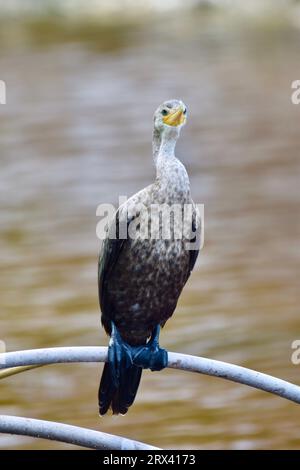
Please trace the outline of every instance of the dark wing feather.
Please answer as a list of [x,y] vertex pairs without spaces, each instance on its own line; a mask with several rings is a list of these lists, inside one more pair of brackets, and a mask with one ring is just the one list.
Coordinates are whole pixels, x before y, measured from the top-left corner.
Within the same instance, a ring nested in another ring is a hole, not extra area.
[[[107,290],[107,286],[109,281],[110,276],[116,264],[126,242],[126,238],[120,238],[119,229],[120,216],[117,210],[114,220],[111,223],[107,230],[106,238],[103,242],[102,248],[99,256],[98,271],[98,285],[99,301],[102,314],[101,319],[105,329],[110,335],[110,318],[112,311],[110,301]],[[126,232],[127,233],[129,223],[134,219],[130,218],[125,221],[127,225]]]
[[[118,258],[124,242],[124,239],[119,239],[119,232],[118,228],[119,222],[119,213],[117,212],[114,219],[111,224],[107,229],[106,237],[103,242],[102,248],[99,256],[98,269],[98,277],[99,299],[101,310],[105,312],[105,290],[106,282]],[[115,225],[116,234],[116,238],[111,238],[113,227]]]
[[194,267],[199,253],[200,245],[201,221],[202,222],[200,218],[197,213],[195,206],[194,207],[192,219],[192,229],[193,235],[191,239],[190,238],[190,243],[196,244],[195,245],[194,249],[190,250],[189,269],[188,277],[189,277]]

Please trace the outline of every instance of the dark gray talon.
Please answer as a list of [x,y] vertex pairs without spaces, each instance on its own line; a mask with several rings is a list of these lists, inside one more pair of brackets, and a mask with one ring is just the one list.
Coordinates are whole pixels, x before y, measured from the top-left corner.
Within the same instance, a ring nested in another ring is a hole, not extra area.
[[134,364],[145,369],[149,369],[152,371],[159,371],[167,367],[168,361],[168,352],[164,349],[160,348],[159,343],[159,339],[160,327],[158,324],[153,331],[152,335],[150,339],[147,344],[142,346],[136,347],[132,347],[132,360]]
[[156,326],[149,341],[145,345],[139,346],[130,346],[123,340],[114,323],[112,322],[111,340],[110,341],[108,351],[108,361],[110,368],[111,377],[115,386],[118,387],[119,384],[121,371],[128,369],[133,364],[144,369],[149,369],[152,371],[159,371],[167,367],[168,361],[168,352],[164,349],[160,348],[159,343],[160,325]]

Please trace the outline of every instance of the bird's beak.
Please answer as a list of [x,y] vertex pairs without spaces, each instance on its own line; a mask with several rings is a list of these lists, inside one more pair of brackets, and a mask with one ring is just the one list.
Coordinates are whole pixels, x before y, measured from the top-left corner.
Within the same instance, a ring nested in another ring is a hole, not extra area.
[[182,111],[184,111],[182,106],[179,106],[178,108],[172,111],[166,116],[163,117],[163,121],[165,125],[166,124],[170,126],[176,126],[174,127],[181,125],[185,123],[186,118]]

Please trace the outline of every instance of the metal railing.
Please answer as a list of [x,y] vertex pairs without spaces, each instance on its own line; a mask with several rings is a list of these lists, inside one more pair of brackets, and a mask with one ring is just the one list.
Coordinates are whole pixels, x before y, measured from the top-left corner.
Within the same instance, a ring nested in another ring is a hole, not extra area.
[[[152,450],[156,448],[140,442],[96,431],[65,424],[26,418],[0,415],[0,433],[17,434],[59,441],[95,449],[127,449]],[[216,360],[177,353],[168,352],[168,368],[177,369],[218,377],[255,388],[281,397],[296,403],[300,403],[300,386],[296,385],[275,377],[236,365]],[[57,363],[102,362],[107,361],[107,347],[61,347],[60,348],[38,349],[4,353],[0,354],[0,379],[24,372],[34,368]]]

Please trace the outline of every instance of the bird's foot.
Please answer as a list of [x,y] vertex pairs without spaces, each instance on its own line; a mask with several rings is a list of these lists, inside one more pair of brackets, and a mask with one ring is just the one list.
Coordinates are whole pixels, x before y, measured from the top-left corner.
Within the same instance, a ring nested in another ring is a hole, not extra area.
[[108,362],[110,366],[111,377],[115,386],[118,387],[120,380],[121,374],[125,374],[132,364],[145,369],[149,369],[152,371],[159,371],[167,367],[168,361],[168,355],[167,351],[159,347],[159,341],[160,325],[156,326],[149,340],[145,345],[139,346],[131,346],[124,341],[123,340],[114,323],[112,321],[112,327],[111,338],[108,349]]
[[159,343],[159,339],[160,327],[158,324],[153,331],[152,335],[149,341],[143,346],[131,347],[132,353],[132,362],[136,365],[145,369],[149,369],[152,371],[159,371],[167,367],[168,361],[168,352],[164,349],[160,348]]

